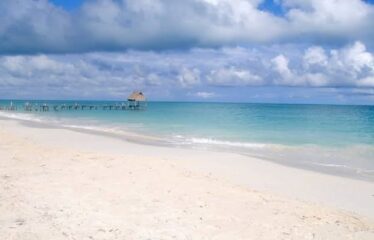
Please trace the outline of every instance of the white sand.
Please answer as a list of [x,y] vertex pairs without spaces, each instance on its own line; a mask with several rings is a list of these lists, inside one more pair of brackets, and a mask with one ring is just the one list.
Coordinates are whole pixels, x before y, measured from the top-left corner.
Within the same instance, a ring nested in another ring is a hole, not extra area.
[[108,137],[75,132],[63,129],[45,129],[28,127],[11,120],[0,120],[0,239],[190,239],[344,239],[374,239],[374,183],[327,175],[283,166],[262,160],[241,156],[236,154],[158,147],[135,144]]

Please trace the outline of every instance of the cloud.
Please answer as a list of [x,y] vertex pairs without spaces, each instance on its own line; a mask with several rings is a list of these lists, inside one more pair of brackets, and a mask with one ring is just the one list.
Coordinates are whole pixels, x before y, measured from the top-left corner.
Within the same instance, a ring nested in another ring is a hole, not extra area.
[[283,83],[290,84],[292,85],[295,79],[294,75],[289,68],[289,60],[282,54],[281,54],[271,59],[271,63],[273,64],[273,68],[281,77]]
[[363,87],[372,87],[373,89],[374,85],[374,76],[368,76],[370,77],[365,77],[359,80],[361,81],[358,82],[358,86]]
[[354,89],[352,90],[352,94],[356,95],[360,95],[374,97],[374,89],[372,88],[370,89]]
[[76,40],[72,35],[72,16],[63,10],[56,7],[46,0],[28,1],[21,1],[5,0],[0,2],[0,10],[2,13],[0,16],[0,52],[7,53],[24,53],[47,52],[59,52],[68,49],[74,50],[74,45],[73,41]]
[[373,18],[373,7],[363,1],[357,0],[335,0],[331,1],[317,0],[283,0],[282,5],[290,10],[286,14],[290,22],[294,32],[302,32],[307,34],[314,33],[320,35],[320,37],[345,38],[351,37],[346,33],[357,33],[353,36],[357,37],[363,33],[363,29],[367,26],[367,21]]
[[322,47],[317,46],[313,46],[313,47],[308,48],[305,53],[303,59],[304,66],[306,69],[313,68],[313,66],[327,66],[328,62],[328,60],[325,51]]
[[[0,56],[0,95],[4,97],[21,98],[91,98],[120,99],[134,89],[145,91],[150,98],[162,99],[167,98],[179,100],[185,96],[200,98],[204,95],[191,94],[187,96],[186,92],[198,92],[215,93],[214,99],[224,98],[226,93],[243,92],[241,96],[248,96],[244,93],[261,87],[276,88],[288,87],[307,88],[336,88],[369,89],[374,88],[374,54],[368,50],[362,42],[357,41],[340,48],[329,48],[316,45],[307,47],[301,45],[248,47],[228,47],[213,49],[193,49],[186,51],[166,51],[162,52],[144,51],[131,51],[111,53],[55,54]],[[272,97],[277,95],[277,91],[271,94]]]
[[200,72],[197,68],[189,69],[185,67],[183,67],[178,77],[178,80],[182,87],[190,87],[196,85],[198,85],[200,82]]
[[250,72],[249,70],[239,69],[235,67],[232,66],[228,68],[221,68],[212,70],[207,76],[207,80],[209,84],[219,86],[242,86],[261,85],[263,82],[261,77]]
[[364,44],[358,41],[353,44],[347,46],[341,49],[331,49],[328,54],[322,47],[314,46],[307,49],[301,59],[302,63],[303,64],[294,66],[291,70],[289,66],[289,59],[282,55],[279,55],[272,59],[273,67],[276,73],[275,83],[280,85],[299,86],[330,87],[374,87],[374,55],[370,52],[368,52]]
[[149,73],[147,77],[146,78],[146,84],[151,85],[158,86],[162,85],[162,80],[160,76],[154,73]]
[[334,43],[347,43],[358,39],[370,46],[374,46],[374,7],[360,0],[336,0],[332,1],[318,0],[284,0],[279,2],[285,10],[285,14],[281,16],[274,15],[270,12],[260,9],[261,0],[183,0],[178,1],[162,0],[95,0],[85,1],[81,7],[74,11],[67,11],[45,0],[26,1],[2,0],[0,4],[0,36],[0,53],[5,54],[64,53],[126,50],[130,49],[151,50],[233,46],[261,43],[271,44],[288,42],[297,43],[329,44]]
[[213,92],[196,92],[194,95],[200,98],[208,99],[209,98],[215,97],[217,95]]
[[[289,59],[282,55],[278,55],[271,60],[273,67],[275,71],[280,77],[273,80],[274,84],[286,86],[297,86],[301,87],[304,86],[308,86],[319,87],[328,86],[328,80],[325,75],[321,72],[310,72],[304,69],[297,69],[302,73],[298,74],[296,71],[298,70],[291,70],[289,67]],[[307,57],[310,50],[307,50],[307,52],[304,56],[304,59],[308,59],[303,63],[308,65],[309,58]]]

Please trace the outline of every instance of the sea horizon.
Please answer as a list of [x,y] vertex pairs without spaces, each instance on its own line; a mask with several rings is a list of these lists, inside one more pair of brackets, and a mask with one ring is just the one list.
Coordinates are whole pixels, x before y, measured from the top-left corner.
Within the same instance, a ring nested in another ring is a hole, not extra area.
[[[148,100],[147,98],[147,102],[164,103],[196,103],[229,104],[263,104],[286,105],[316,105],[339,106],[374,106],[374,103],[355,103],[333,102],[285,102],[273,101],[275,102],[268,101],[260,102],[262,101],[255,102],[257,101],[229,101],[221,100],[223,101],[217,100],[181,100]],[[0,97],[0,102],[13,101],[23,101],[25,102],[29,101],[36,102],[64,102],[62,101],[71,102],[118,102],[116,103],[123,102],[127,102],[127,98],[119,99],[109,99],[104,98],[100,99],[99,98],[95,99],[96,98],[90,99],[73,99],[75,98],[70,99],[66,98],[66,99],[52,99],[20,98],[15,98],[13,99],[9,98],[1,99]]]

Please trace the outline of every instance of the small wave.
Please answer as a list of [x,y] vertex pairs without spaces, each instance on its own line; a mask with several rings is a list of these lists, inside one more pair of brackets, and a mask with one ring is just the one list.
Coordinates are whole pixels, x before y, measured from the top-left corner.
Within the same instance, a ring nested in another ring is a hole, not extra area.
[[313,163],[313,164],[321,166],[330,167],[336,167],[349,168],[349,166],[339,164],[335,164],[321,163]]
[[74,125],[70,124],[63,124],[62,127],[73,129],[84,130],[98,131],[103,132],[115,132],[119,130],[113,128],[109,128],[93,126]]
[[166,142],[166,140],[162,138],[156,136],[143,134],[123,128],[119,126],[107,126],[103,125],[95,126],[87,125],[87,126],[71,124],[63,124],[62,127],[73,130],[84,130],[90,132],[109,134],[112,136],[121,137],[122,137],[130,141],[134,141],[140,143],[148,143],[152,142],[157,143],[161,143]]
[[219,140],[208,138],[192,138],[187,141],[191,142],[193,144],[202,144],[217,145],[235,147],[254,148],[264,148],[268,145],[259,143],[240,142],[236,142]]
[[324,166],[322,167],[339,168],[343,168],[345,169],[354,171],[359,174],[372,175],[374,172],[374,170],[370,169],[363,169],[351,166],[344,165],[342,164],[338,164],[320,163],[315,163],[314,161],[313,165]]
[[26,121],[41,122],[43,120],[30,114],[21,113],[7,112],[0,111],[0,117],[3,117],[11,119]]

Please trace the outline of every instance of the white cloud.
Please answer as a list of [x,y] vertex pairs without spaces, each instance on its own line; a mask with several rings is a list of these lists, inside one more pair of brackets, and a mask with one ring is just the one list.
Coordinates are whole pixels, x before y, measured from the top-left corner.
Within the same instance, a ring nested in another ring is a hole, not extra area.
[[360,95],[374,96],[374,89],[372,88],[370,89],[354,89],[353,88],[352,93]]
[[357,85],[361,87],[369,87],[374,88],[374,75],[371,75],[373,76],[366,77],[358,80]]
[[38,55],[34,56],[8,56],[2,57],[0,61],[0,65],[11,74],[15,74],[27,76],[34,75],[38,74],[40,72],[54,74],[59,74],[72,69],[73,67],[71,64],[54,60],[46,55]]
[[327,86],[340,86],[351,87],[355,86],[366,87],[373,87],[374,69],[374,56],[372,53],[368,52],[364,44],[360,42],[355,42],[355,43],[347,46],[341,49],[331,49],[328,54],[322,47],[316,46],[311,47],[306,50],[302,57],[302,64],[296,64],[292,67],[289,66],[289,59],[283,55],[279,55],[271,60],[276,74],[274,82],[279,85],[300,86],[312,86],[316,87]]
[[68,47],[70,48],[74,48],[73,42],[66,42],[66,38],[70,38],[68,31],[72,26],[71,20],[71,16],[66,12],[61,9],[57,8],[46,0],[28,1],[21,1],[5,0],[0,2],[0,10],[2,14],[0,16],[0,40],[1,42],[0,51],[20,52],[33,53],[40,50],[59,52]]
[[272,59],[271,62],[273,65],[274,70],[282,77],[282,81],[283,81],[286,83],[293,85],[294,77],[294,75],[289,68],[289,60],[282,54],[280,54]]
[[200,82],[200,72],[197,68],[189,69],[185,67],[183,67],[178,77],[178,80],[182,87],[190,87],[196,85],[198,85]]
[[359,72],[365,69],[366,68],[370,70],[374,70],[374,59],[373,54],[372,54],[366,50],[366,48],[364,44],[360,42],[355,42],[353,45],[340,51],[333,51],[332,53],[334,62],[339,64],[339,66],[343,65],[346,67],[350,67],[350,69],[354,72]]
[[212,85],[223,86],[236,86],[257,85],[261,85],[263,82],[261,77],[250,72],[249,70],[239,69],[232,66],[233,67],[224,67],[219,69],[215,69],[211,71],[209,75],[207,77],[208,83]]
[[309,68],[315,66],[326,66],[327,64],[327,57],[325,51],[322,47],[316,46],[315,46],[307,49],[304,55],[303,59],[304,67]]
[[195,95],[196,96],[200,98],[208,99],[209,98],[215,97],[217,95],[213,92],[196,92]]
[[154,73],[150,73],[150,75],[149,73],[146,79],[146,83],[150,85],[158,86],[162,85],[162,80],[160,76]]
[[284,6],[290,8],[286,15],[290,22],[290,26],[293,32],[298,33],[310,34],[313,33],[327,37],[349,38],[349,34],[353,34],[356,36],[364,34],[363,29],[367,28],[368,21],[373,21],[373,7],[361,0],[303,0],[283,0],[282,2]]

